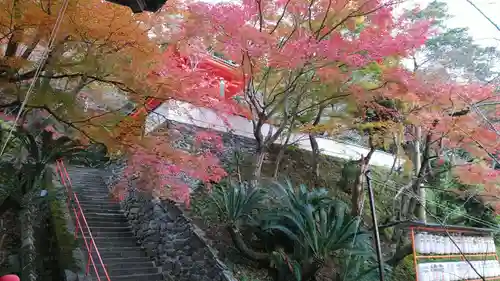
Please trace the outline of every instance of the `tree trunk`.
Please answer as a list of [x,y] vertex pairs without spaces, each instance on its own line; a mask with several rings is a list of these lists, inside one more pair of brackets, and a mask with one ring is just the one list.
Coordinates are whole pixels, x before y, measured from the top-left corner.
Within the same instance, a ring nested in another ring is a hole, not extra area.
[[352,208],[351,212],[352,216],[360,216],[363,206],[362,207],[364,200],[364,173],[366,170],[366,164],[364,164],[364,156],[360,161],[358,165],[359,165],[358,173],[355,180],[354,184],[352,187],[351,200]]
[[35,264],[36,266],[36,251],[34,237],[34,226],[36,215],[36,208],[34,204],[32,204],[31,200],[28,200],[26,207],[21,210],[19,214],[20,223],[21,227],[21,233],[22,245],[20,250],[21,254],[21,268],[22,266],[21,274],[22,280],[31,281],[36,281],[38,277],[37,274]]
[[256,151],[255,155],[255,159],[253,175],[252,176],[252,183],[256,186],[258,182],[261,178],[262,171],[262,167],[264,163],[266,152],[265,148],[261,146],[259,146]]
[[270,255],[267,253],[256,252],[247,245],[242,236],[239,230],[234,226],[227,226],[227,231],[228,231],[235,246],[241,253],[249,259],[255,261],[260,262],[264,262],[269,263],[270,259]]
[[411,254],[413,250],[411,244],[407,244],[403,246],[397,248],[395,253],[390,259],[386,261],[386,265],[387,264],[394,267],[398,265],[401,261],[403,261],[405,257]]
[[30,45],[26,48],[21,56],[22,58],[27,60],[36,48],[37,47],[39,42],[40,42],[40,37],[41,37],[39,32],[37,32],[34,39]]
[[[316,186],[320,185],[319,180],[319,157],[320,153],[318,144],[316,138],[315,134],[311,133],[309,133],[309,138],[312,150],[312,157],[311,161],[312,177],[313,185]],[[320,123],[323,112],[325,110],[326,106],[327,105],[323,105],[322,107],[321,105],[312,124],[312,126],[316,126]]]
[[281,161],[284,155],[287,148],[288,148],[288,144],[290,140],[292,131],[290,129],[287,134],[287,136],[285,142],[281,145],[280,150],[276,158],[275,163],[275,167],[273,175],[273,177],[276,181],[278,179],[279,169]]
[[310,263],[308,263],[302,266],[302,276],[301,280],[304,281],[308,281],[315,280],[316,275],[318,272],[323,266],[324,262],[316,260],[315,260]]
[[316,138],[313,134],[309,134],[309,138],[312,150],[311,168],[312,170],[312,180],[314,187],[316,187],[320,185],[319,178],[320,180],[319,169],[319,161],[320,153],[318,144]]
[[361,158],[358,162],[359,167],[354,184],[352,187],[352,193],[351,197],[352,207],[351,214],[354,216],[361,216],[362,207],[364,200],[364,174],[368,168],[368,164],[375,150],[373,146],[367,155],[368,156],[361,156]]
[[[402,204],[406,204],[406,201],[407,200],[401,200],[400,216],[399,216],[401,220],[406,219],[413,219],[416,213],[418,202],[422,195],[421,192],[422,188],[421,187],[422,183],[426,181],[427,178],[431,176],[428,172],[429,170],[429,162],[431,158],[430,153],[430,149],[432,141],[432,131],[427,133],[425,138],[424,149],[420,154],[420,160],[413,159],[413,163],[420,165],[415,167],[415,176],[411,183],[411,197],[407,201],[409,201],[407,207]],[[413,148],[413,152],[421,150],[420,148],[416,148],[415,145],[420,143],[416,142]],[[423,206],[421,203],[420,207],[425,211],[426,207],[424,202]],[[434,128],[438,123],[436,120],[433,125]],[[418,215],[422,215],[420,212]]]

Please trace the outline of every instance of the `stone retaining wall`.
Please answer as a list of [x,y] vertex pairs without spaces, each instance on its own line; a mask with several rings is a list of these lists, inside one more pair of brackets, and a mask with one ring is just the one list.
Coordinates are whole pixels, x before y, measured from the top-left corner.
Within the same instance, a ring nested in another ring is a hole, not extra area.
[[35,244],[34,223],[33,219],[36,213],[36,209],[35,205],[30,202],[32,200],[25,200],[25,204],[23,209],[20,214],[21,236],[22,245],[20,251],[21,272],[21,276],[22,280],[31,281],[36,281],[38,277],[37,272],[36,264],[37,250]]
[[172,201],[166,200],[153,199],[146,195],[133,192],[129,192],[128,196],[121,203],[122,208],[131,225],[139,243],[154,260],[156,265],[162,268],[166,280],[185,281],[236,281],[223,263],[218,259],[217,255],[204,238],[203,232],[194,225]]
[[[60,265],[65,265],[60,269],[64,271],[64,276],[66,281],[88,281],[91,277],[85,277],[85,273],[87,266],[87,262],[88,260],[80,247],[76,244],[73,246],[66,244],[63,245],[59,244],[59,250],[61,255],[59,257],[60,261]],[[61,217],[57,218],[53,217],[52,220],[56,228],[66,225],[66,233],[59,232],[54,234],[59,243],[66,242],[64,238],[68,239],[62,235],[73,237],[75,236],[76,227],[74,218],[71,214],[71,211],[66,204],[68,195],[65,188],[59,180],[55,168],[53,168],[52,182],[53,188],[49,189],[49,192],[54,192],[55,196],[54,200],[58,200],[58,207],[60,207]],[[52,215],[56,215],[53,209],[52,210]],[[57,207],[54,204],[52,208]],[[63,229],[59,229],[59,231],[63,231]],[[64,262],[60,260],[64,258]]]

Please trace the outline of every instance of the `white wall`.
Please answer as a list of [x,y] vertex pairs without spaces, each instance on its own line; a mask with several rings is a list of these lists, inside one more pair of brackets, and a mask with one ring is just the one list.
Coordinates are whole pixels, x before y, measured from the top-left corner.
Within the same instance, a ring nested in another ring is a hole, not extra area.
[[[154,111],[148,115],[146,123],[146,135],[159,127],[166,119],[182,123],[189,124],[222,132],[231,132],[238,135],[254,139],[252,122],[240,116],[221,116],[211,109],[205,108],[195,107],[188,103],[176,101],[171,101],[163,104]],[[366,155],[369,150],[364,147],[340,142],[328,139],[317,137],[318,146],[323,154],[343,159],[360,159],[361,155]],[[371,165],[391,168],[394,161],[394,155],[380,151],[376,151],[372,157],[370,163]],[[312,151],[307,134],[296,133],[292,135],[291,142],[296,144],[299,148],[310,151]],[[271,129],[275,129],[275,127],[265,124],[262,129],[263,136]],[[404,161],[399,159],[396,167],[399,167]],[[279,139],[275,143],[280,143],[283,141]]]

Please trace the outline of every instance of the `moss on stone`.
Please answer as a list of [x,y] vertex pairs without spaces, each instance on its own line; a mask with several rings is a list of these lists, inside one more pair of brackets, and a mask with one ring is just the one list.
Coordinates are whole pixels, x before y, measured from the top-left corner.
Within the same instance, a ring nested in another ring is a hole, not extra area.
[[66,208],[63,204],[63,200],[59,197],[63,194],[59,194],[55,187],[51,181],[50,182],[47,187],[49,194],[56,194],[56,196],[51,197],[49,204],[51,219],[53,225],[54,233],[57,243],[59,251],[59,257],[58,255],[59,264],[59,268],[73,270],[78,270],[76,262],[73,256],[73,251],[77,246],[77,240],[75,240],[73,235],[68,231],[68,227],[66,219],[65,208]]
[[413,256],[409,255],[400,263],[394,268],[392,272],[392,276],[391,280],[401,280],[410,281],[415,280],[415,271],[413,261]]

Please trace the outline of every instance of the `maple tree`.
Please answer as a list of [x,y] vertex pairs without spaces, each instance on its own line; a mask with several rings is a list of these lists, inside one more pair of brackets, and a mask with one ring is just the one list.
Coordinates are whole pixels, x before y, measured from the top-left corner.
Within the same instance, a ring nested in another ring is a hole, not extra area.
[[[147,28],[140,26],[139,21],[147,22],[147,16],[132,16],[125,7],[99,1],[80,1],[68,4],[52,48],[48,49],[52,29],[58,17],[63,1],[3,1],[0,13],[2,47],[0,84],[5,102],[16,104],[23,100],[35,75],[37,64],[46,51],[48,60],[41,67],[43,72],[35,85],[26,107],[28,109],[38,109],[46,111],[56,118],[90,138],[102,136],[103,128],[92,124],[93,110],[85,110],[80,99],[85,93],[98,102],[103,93],[122,90],[127,90],[129,98],[142,98],[139,94],[130,94],[141,86],[138,82],[146,75],[148,67],[159,53],[156,46],[147,36]],[[3,107],[12,105],[7,103]]]
[[[494,131],[498,138],[498,131],[491,120],[495,120],[494,105],[498,97],[494,90],[497,75],[493,67],[498,51],[492,47],[482,47],[473,41],[466,28],[447,28],[445,20],[451,17],[448,13],[446,3],[434,1],[422,10],[405,10],[410,20],[416,21],[425,18],[432,19],[431,23],[435,31],[425,45],[409,57],[409,66],[419,82],[429,86],[427,98],[436,96],[449,97],[449,101],[443,100],[436,103],[432,109],[424,106],[425,110],[433,111],[436,115],[443,115],[447,118],[443,126],[449,126],[449,130],[454,130],[456,134],[441,135],[420,126],[419,114],[420,110],[416,104],[429,102],[420,97],[411,101],[406,99],[406,105],[414,110],[412,120],[407,120],[406,131],[411,130],[411,136],[405,138],[406,144],[404,151],[409,164],[413,164],[414,181],[411,189],[415,196],[420,196],[419,219],[426,221],[425,200],[425,188],[421,188],[417,185],[428,182],[429,174],[440,174],[431,167],[432,157],[437,157],[441,160],[455,154],[460,155],[462,150],[455,145],[447,146],[448,140],[467,138],[467,133],[460,132],[460,127],[455,127],[454,122],[459,122],[463,125],[479,126],[475,133],[488,143],[488,148],[483,147],[480,143],[474,143],[472,148],[467,144],[463,142],[458,145],[469,146],[469,150],[481,150],[488,155],[481,165],[488,169],[480,169],[488,175],[489,165],[485,165],[495,150],[494,146],[498,143],[492,135]],[[475,182],[484,188],[483,181],[478,178],[469,177],[462,170],[461,175],[469,183]],[[435,143],[441,143],[441,151],[425,149]],[[461,91],[474,91],[473,95],[480,98],[470,98]],[[438,88],[451,89],[450,93],[438,93]],[[407,200],[401,200],[401,210],[406,209]],[[486,187],[492,188],[493,179],[486,177],[489,182]],[[427,136],[430,132],[434,138],[430,143]],[[473,153],[467,157],[482,156],[477,153]],[[484,87],[480,84],[489,85],[493,87]],[[427,174],[423,179],[419,175]],[[454,110],[454,114],[447,112]]]
[[[427,168],[428,163],[444,154],[445,149],[464,148],[477,158],[475,162],[456,167],[455,172],[466,182],[479,184],[488,189],[496,187],[499,177],[484,164],[488,154],[499,148],[495,137],[479,120],[474,110],[467,110],[470,105],[494,96],[493,88],[474,84],[463,84],[429,75],[417,75],[403,69],[401,59],[414,54],[432,32],[430,20],[417,20],[407,13],[396,19],[393,13],[394,1],[337,1],[333,3],[326,1],[280,1],[265,3],[247,0],[240,4],[223,3],[219,4],[195,3],[188,6],[189,19],[184,22],[178,38],[185,48],[196,46],[201,49],[212,48],[224,54],[231,60],[237,62],[245,80],[245,87],[242,97],[251,113],[257,147],[254,176],[258,178],[268,148],[302,115],[321,112],[325,108],[334,105],[346,105],[343,121],[336,118],[324,125],[316,120],[323,118],[320,113],[317,118],[310,118],[301,131],[312,132],[312,146],[316,132],[335,128],[339,125],[349,128],[355,128],[368,137],[371,151],[393,145],[401,148],[410,138],[405,132],[410,125],[422,128],[424,155],[420,166],[409,169],[417,171],[410,184],[418,195],[419,186],[431,172]],[[360,191],[353,196],[353,207],[363,200],[361,186],[358,182],[354,188]],[[370,158],[371,153],[358,162],[360,176]],[[411,155],[405,155],[405,149],[398,149],[398,156],[406,159],[406,165],[411,165]],[[275,124],[273,132],[263,132],[262,128],[265,123]],[[414,207],[409,206],[408,213],[413,214]],[[409,205],[416,205],[415,198]],[[458,115],[464,109],[466,114]]]
[[156,131],[149,135],[141,137],[139,143],[136,135],[128,133],[134,127],[143,128],[143,123],[140,119],[128,118],[119,124],[127,129],[120,130],[120,135],[115,137],[128,146],[127,153],[127,165],[123,172],[123,176],[115,186],[113,192],[116,197],[122,199],[130,190],[128,181],[137,179],[139,184],[134,185],[133,189],[151,193],[155,196],[172,199],[184,203],[188,208],[190,204],[190,191],[193,180],[203,183],[208,187],[214,182],[218,182],[228,174],[222,167],[216,154],[222,149],[222,141],[219,136],[210,132],[200,131],[194,136],[193,145],[190,149],[180,149],[168,143],[174,143],[183,137],[169,132]]
[[[220,4],[194,3],[188,7],[190,16],[183,26],[183,32],[179,36],[186,44],[210,47],[226,55],[229,59],[238,63],[245,80],[245,87],[242,98],[251,112],[255,138],[257,142],[254,177],[259,178],[262,165],[269,146],[275,142],[291,124],[307,114],[317,116],[302,126],[309,127],[312,148],[316,147],[314,128],[318,126],[323,110],[333,104],[345,102],[358,107],[367,96],[375,96],[375,91],[365,87],[363,92],[358,90],[372,67],[394,57],[404,57],[424,43],[428,32],[428,22],[410,23],[405,18],[393,19],[392,9],[396,3],[391,1],[309,1],[276,1],[265,3],[249,0],[239,4]],[[275,125],[273,131],[263,132],[262,128],[266,122]],[[350,115],[348,123],[353,123]]]
[[[492,152],[497,150],[499,146],[496,134],[479,118],[478,113],[470,109],[470,104],[474,104],[490,97],[495,93],[494,87],[470,84],[460,84],[453,81],[442,81],[433,77],[419,75],[400,69],[388,69],[384,71],[389,79],[397,83],[389,84],[377,91],[386,98],[397,99],[402,105],[398,112],[406,123],[422,127],[425,142],[423,146],[426,151],[423,162],[417,169],[419,171],[417,185],[423,182],[422,176],[428,172],[428,162],[436,158],[442,157],[446,149],[461,149],[466,151],[476,160],[472,163],[467,163],[456,167],[456,175],[460,177],[463,182],[469,184],[481,184],[486,188],[494,188],[498,182],[498,174],[485,164],[490,162],[490,156]],[[405,141],[413,136],[406,135]],[[464,169],[471,171],[464,173]]]
[[[102,1],[86,0],[68,3],[52,47],[49,46],[53,27],[59,18],[58,14],[65,1],[16,1],[4,0],[0,12],[0,40],[2,49],[0,60],[0,89],[2,93],[2,109],[15,114],[27,94],[36,72],[37,64],[46,52],[48,58],[41,67],[42,72],[35,84],[19,122],[26,122],[32,112],[52,120],[56,129],[86,142],[102,143],[107,146],[109,153],[117,153],[128,156],[129,166],[125,173],[125,181],[139,172],[143,172],[149,183],[147,188],[163,195],[166,182],[178,188],[169,189],[172,197],[186,201],[186,185],[179,184],[174,175],[186,174],[204,182],[217,181],[225,172],[219,168],[217,160],[209,151],[184,152],[169,146],[168,135],[162,134],[143,136],[146,113],[130,119],[123,107],[129,102],[140,108],[152,97],[165,101],[169,99],[186,100],[199,105],[213,103],[208,97],[210,86],[204,85],[199,74],[186,71],[185,62],[180,61],[178,55],[163,50],[162,46],[165,36],[151,37],[160,30],[166,31],[160,26],[177,22],[176,18],[169,17],[165,11],[176,12],[176,1],[170,1],[159,13],[132,15],[128,8]],[[117,185],[116,193],[123,193],[122,185]],[[205,90],[196,92],[196,85]]]

